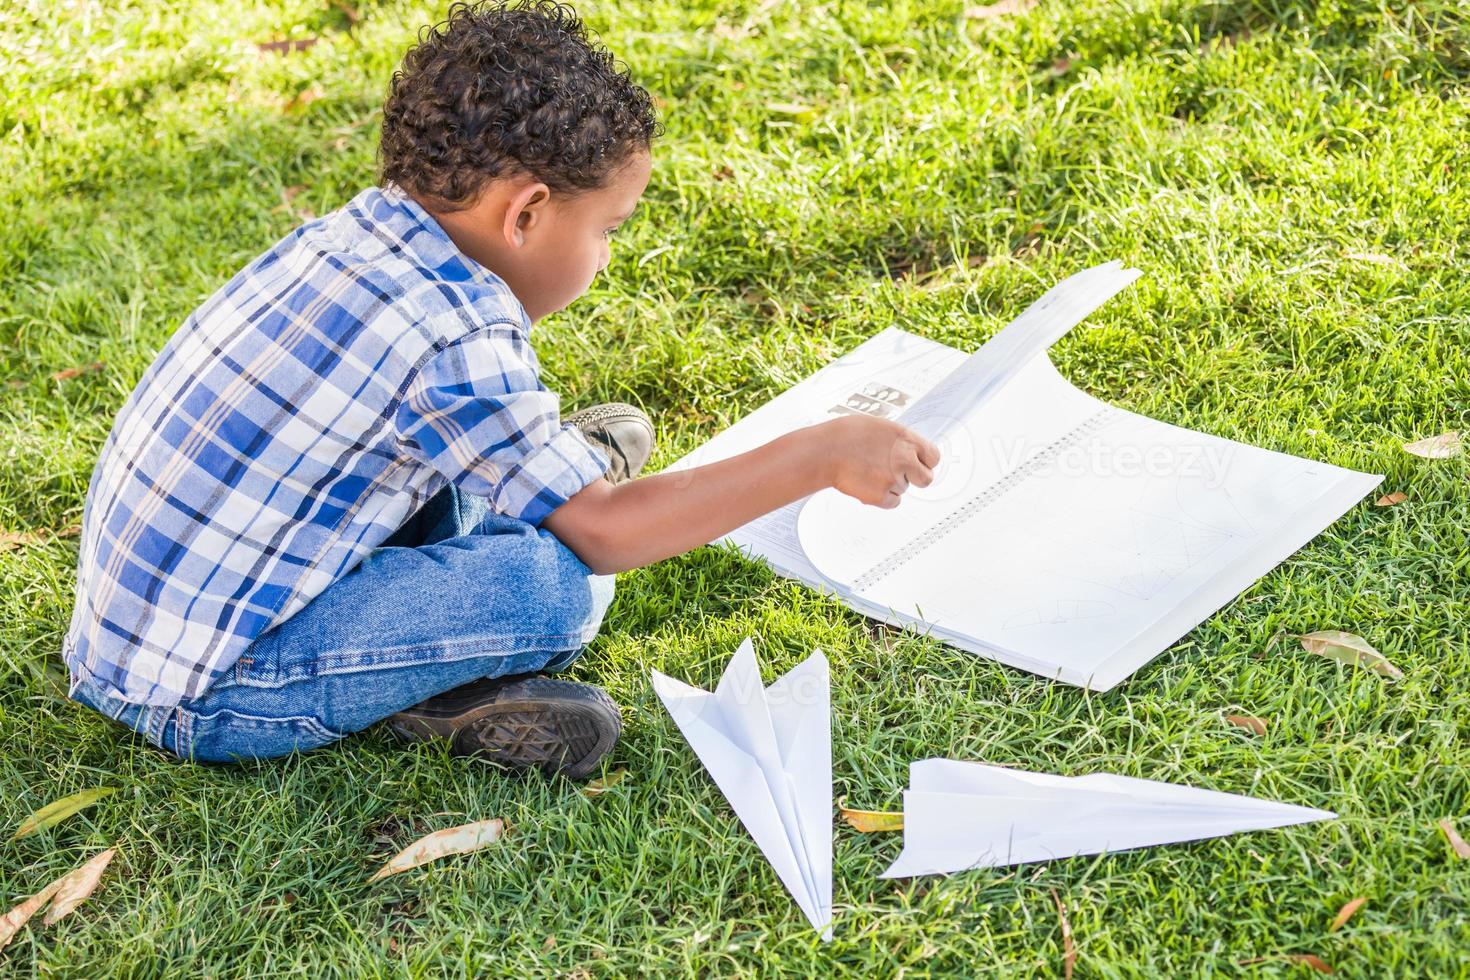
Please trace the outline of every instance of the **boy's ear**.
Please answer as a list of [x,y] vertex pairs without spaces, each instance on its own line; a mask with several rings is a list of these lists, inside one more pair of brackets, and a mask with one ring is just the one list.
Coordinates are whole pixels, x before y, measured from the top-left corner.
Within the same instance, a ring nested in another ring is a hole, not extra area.
[[512,248],[519,248],[525,244],[525,235],[543,219],[545,210],[551,196],[549,187],[540,181],[523,185],[515,191],[508,201],[503,221],[502,232],[506,245]]

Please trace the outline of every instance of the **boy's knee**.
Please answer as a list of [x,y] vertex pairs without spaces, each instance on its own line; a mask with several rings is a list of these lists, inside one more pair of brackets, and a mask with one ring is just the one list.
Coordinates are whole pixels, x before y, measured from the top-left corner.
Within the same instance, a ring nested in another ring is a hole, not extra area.
[[576,647],[555,655],[540,668],[544,673],[556,673],[568,668],[580,658],[587,645],[595,638],[615,593],[615,578],[611,575],[603,576],[589,575],[584,578],[591,597],[590,611],[581,631],[580,644]]
[[615,575],[590,575],[587,580],[592,600],[591,612],[584,630],[583,643],[590,642],[598,631],[615,594]]

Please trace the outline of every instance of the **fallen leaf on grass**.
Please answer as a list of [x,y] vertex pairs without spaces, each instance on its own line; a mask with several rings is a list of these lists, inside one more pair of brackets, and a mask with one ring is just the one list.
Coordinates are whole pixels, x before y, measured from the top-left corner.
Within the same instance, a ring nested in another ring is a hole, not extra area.
[[1369,252],[1348,252],[1344,257],[1349,260],[1364,262],[1377,265],[1402,269],[1406,268],[1402,261],[1392,256],[1381,253]]
[[1343,905],[1328,928],[1328,932],[1335,932],[1343,926],[1367,901],[1367,897],[1359,897],[1351,900]]
[[414,842],[390,859],[368,881],[373,882],[401,873],[442,857],[476,851],[499,840],[504,830],[504,820],[496,818],[467,824],[432,833]]
[[1409,497],[1405,493],[1396,491],[1392,493],[1381,496],[1375,502],[1375,506],[1382,507],[1388,507],[1395,506],[1406,501]]
[[1459,859],[1470,859],[1470,845],[1458,833],[1452,822],[1449,818],[1443,818],[1436,822],[1446,838],[1452,849]]
[[97,886],[106,868],[116,854],[116,848],[109,848],[63,877],[42,922],[48,926],[53,925],[72,911],[90,896]]
[[1306,953],[1300,954],[1288,954],[1284,957],[1287,961],[1304,965],[1322,974],[1332,974],[1336,971],[1317,955]]
[[26,818],[13,835],[12,840],[17,840],[37,831],[53,826],[116,791],[116,787],[96,787],[79,792],[53,802],[39,809]]
[[1064,973],[1064,980],[1072,980],[1077,955],[1073,940],[1071,927],[1063,905],[1055,888],[1050,890],[1060,919],[1064,953],[1063,961]]
[[1266,736],[1268,724],[1266,720],[1258,717],[1230,714],[1226,714],[1225,719],[1230,725],[1249,730],[1259,736]]
[[839,812],[842,818],[858,832],[867,833],[898,831],[904,828],[903,812],[881,812],[850,809],[839,804]]
[[595,797],[601,795],[624,780],[628,774],[626,768],[620,768],[610,773],[605,777],[590,781],[581,790],[582,795],[588,797]]
[[768,112],[776,115],[788,117],[799,123],[813,122],[821,113],[821,107],[795,102],[776,101],[767,103],[765,107]]
[[278,40],[259,43],[255,45],[256,52],[263,55],[268,54],[288,55],[309,49],[318,42],[319,38],[314,37],[299,39]]
[[282,113],[292,113],[324,97],[325,93],[321,86],[313,84],[294,95],[282,105]]
[[1277,960],[1282,960],[1308,966],[1319,973],[1328,974],[1333,974],[1335,970],[1319,957],[1313,954],[1282,954],[1277,956],[1265,957],[1257,957],[1241,961],[1240,966],[1256,965]]
[[60,888],[64,877],[52,882],[41,891],[29,897],[9,910],[0,921],[0,951],[4,948],[18,931],[44,906],[48,903]]
[[53,372],[50,376],[52,380],[58,381],[71,379],[102,370],[105,365],[101,360],[90,364],[68,368]]
[[998,2],[986,5],[968,6],[964,11],[964,16],[969,19],[984,20],[1023,12],[1035,5],[1036,0],[998,0]]
[[12,532],[0,531],[0,552],[6,551],[25,546],[42,544],[46,541],[43,536],[35,532]]
[[52,540],[79,536],[81,529],[80,525],[69,525],[58,530],[14,532],[0,531],[0,553],[18,548],[45,544]]
[[1403,444],[1403,449],[1413,455],[1429,459],[1441,459],[1455,457],[1462,451],[1459,431],[1451,430],[1438,435]]
[[1361,666],[1393,680],[1402,679],[1403,673],[1360,636],[1337,630],[1326,630],[1303,635],[1299,639],[1304,649],[1311,653],[1351,665]]

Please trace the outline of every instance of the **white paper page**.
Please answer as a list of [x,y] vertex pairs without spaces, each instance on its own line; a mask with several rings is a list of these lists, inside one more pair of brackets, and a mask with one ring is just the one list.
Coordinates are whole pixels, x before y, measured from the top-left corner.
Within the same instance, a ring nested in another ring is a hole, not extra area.
[[1105,690],[1172,643],[1331,522],[1380,478],[1208,436],[1111,408],[1072,387],[1046,363],[1037,360],[964,425],[976,465],[937,483],[942,501],[926,500],[922,491],[890,512],[864,507],[839,495],[811,497],[798,520],[798,534],[814,568],[856,600],[932,626],[936,636],[971,637],[1003,659],[1052,677]]
[[[836,490],[809,497],[797,520],[798,535],[809,562],[823,577],[845,591],[863,595],[872,576],[886,567],[903,548],[943,521],[976,494],[1003,481],[1034,454],[1071,431],[1098,411],[1098,404],[1065,382],[1045,356],[1033,361],[993,398],[990,409],[980,418],[1008,420],[1006,428],[989,429],[973,418],[951,428],[941,444],[942,457],[935,481],[928,488],[911,488],[894,509],[873,508]],[[926,563],[919,572],[967,579],[976,561],[984,561],[984,552],[972,554],[962,567],[938,569]],[[917,603],[896,604],[879,597],[876,604],[913,615]]]
[[1041,356],[1054,343],[1142,274],[1115,261],[1081,271],[1057,284],[989,340],[901,415],[900,422],[932,439],[938,439],[973,416],[1021,370]]
[[[854,412],[894,418],[967,359],[962,351],[890,327],[759,408],[667,469],[677,471],[739,455],[794,430]],[[796,518],[801,506],[800,500],[740,527],[722,539],[771,564],[777,571],[815,586],[823,581],[805,557],[796,534]]]

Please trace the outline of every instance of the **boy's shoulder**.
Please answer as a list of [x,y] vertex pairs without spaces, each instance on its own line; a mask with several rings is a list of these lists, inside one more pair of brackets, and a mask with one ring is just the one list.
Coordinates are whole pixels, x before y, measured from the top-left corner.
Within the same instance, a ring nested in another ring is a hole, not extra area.
[[491,323],[510,323],[528,331],[530,324],[523,306],[502,279],[460,252],[436,221],[411,197],[392,184],[366,188],[338,209],[299,227],[253,265],[263,269],[275,264],[310,291],[332,297],[335,306],[352,296],[351,305],[384,312],[451,336]]

